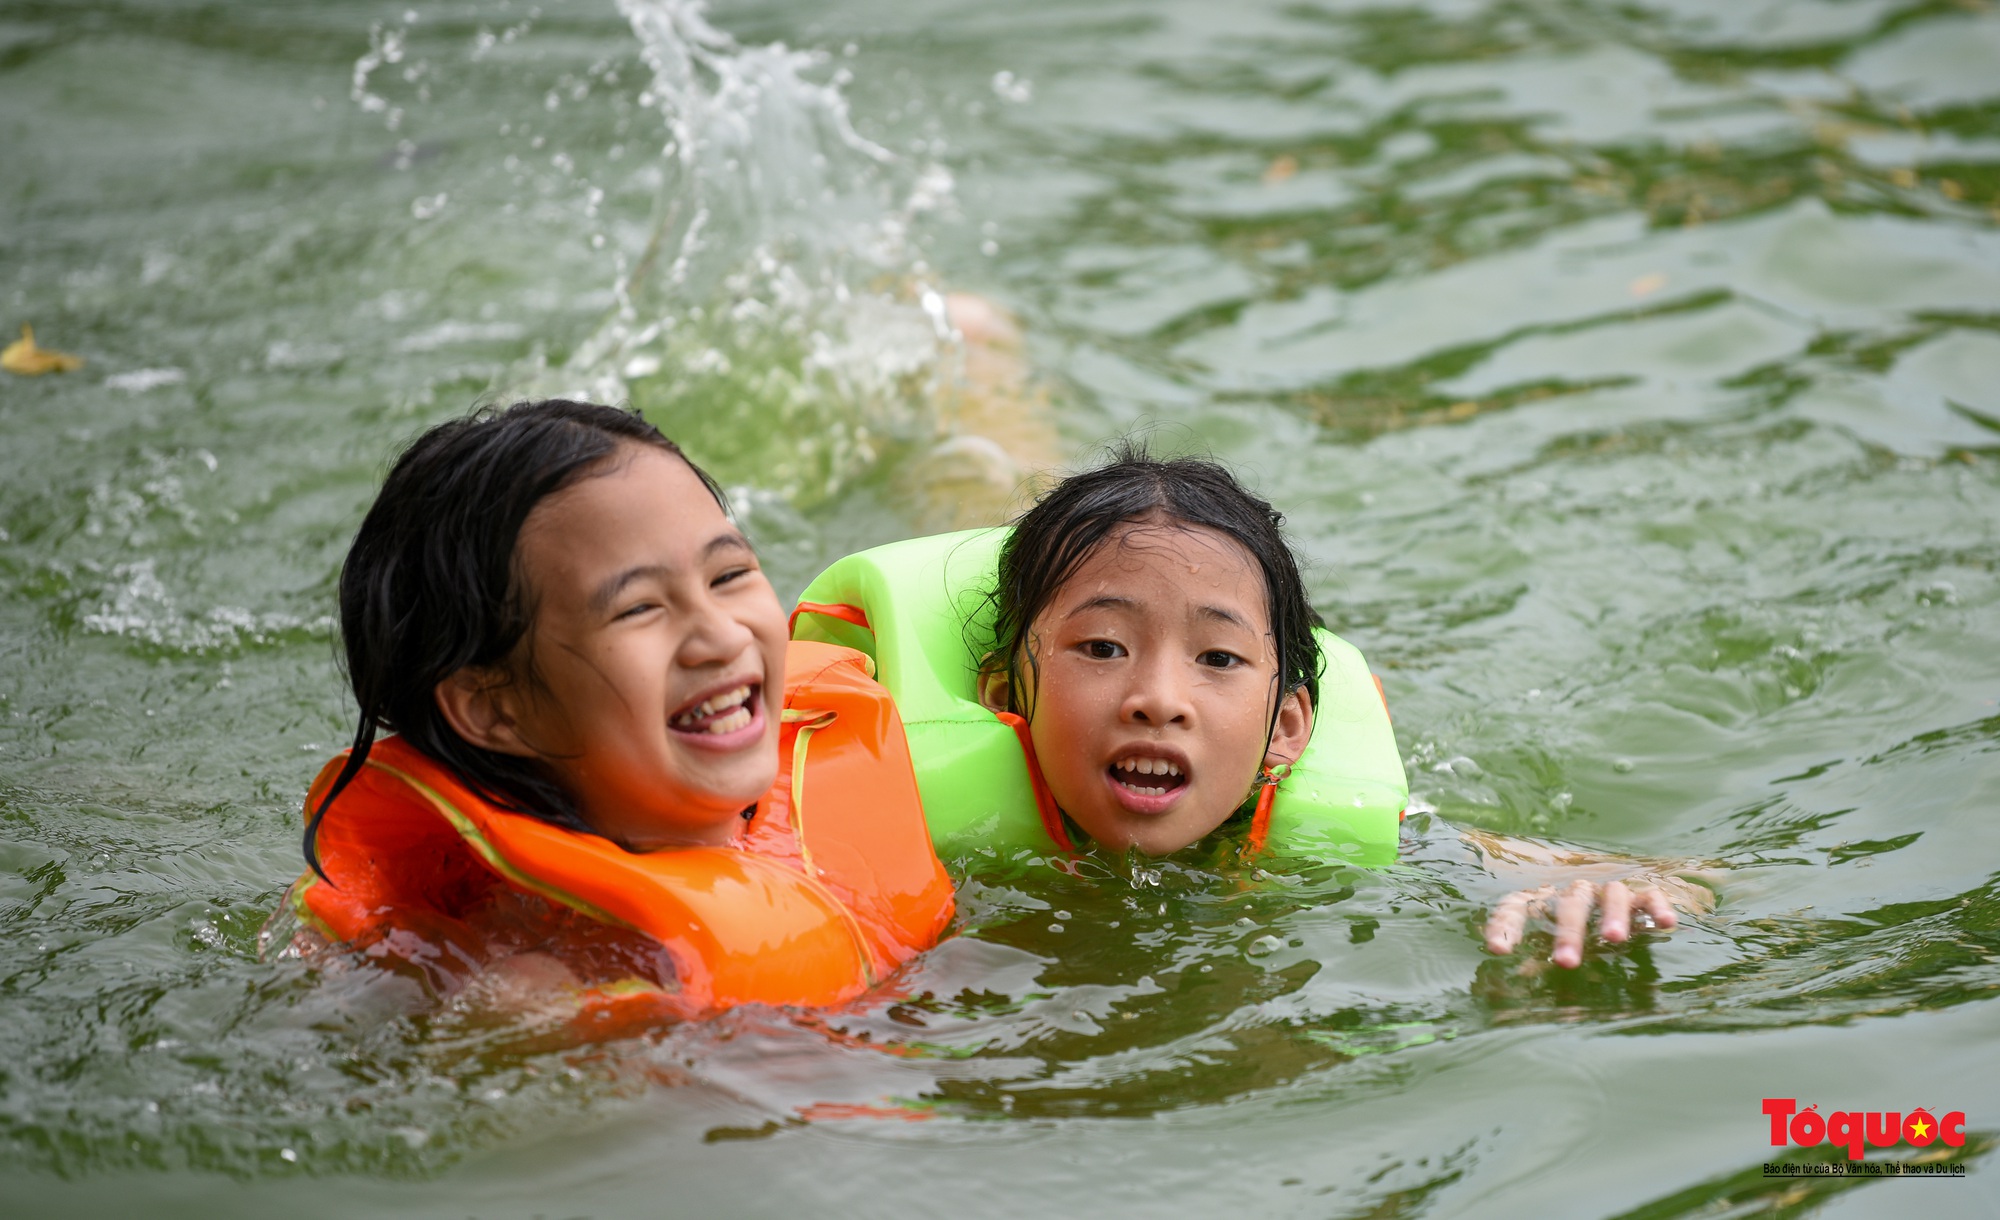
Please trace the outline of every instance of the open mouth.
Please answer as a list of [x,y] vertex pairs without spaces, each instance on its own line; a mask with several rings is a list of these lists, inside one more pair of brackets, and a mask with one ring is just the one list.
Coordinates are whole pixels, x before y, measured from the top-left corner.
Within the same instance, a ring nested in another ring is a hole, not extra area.
[[757,683],[744,683],[707,697],[668,718],[669,726],[676,731],[702,737],[722,737],[750,726],[758,716],[757,698],[760,689]]
[[1138,797],[1155,799],[1171,796],[1187,785],[1189,779],[1183,766],[1166,758],[1133,756],[1115,761],[1108,769],[1109,776],[1114,785]]

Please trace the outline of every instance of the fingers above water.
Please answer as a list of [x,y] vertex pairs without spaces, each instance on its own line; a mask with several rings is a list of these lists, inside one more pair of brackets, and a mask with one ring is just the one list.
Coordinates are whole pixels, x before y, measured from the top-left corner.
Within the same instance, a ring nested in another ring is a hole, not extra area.
[[1621,944],[1628,940],[1630,935],[1630,917],[1634,899],[1632,890],[1621,882],[1613,881],[1604,885],[1600,900],[1599,936],[1602,940],[1611,944]]
[[1580,964],[1591,911],[1596,903],[1597,887],[1590,881],[1579,879],[1565,888],[1557,903],[1555,941],[1551,959],[1557,966],[1573,968]]
[[1505,896],[1494,908],[1485,927],[1486,942],[1489,951],[1499,955],[1510,954],[1519,943],[1529,916],[1531,905],[1537,905],[1553,892],[1548,886],[1537,889],[1515,891]]
[[1487,949],[1498,956],[1512,953],[1520,944],[1529,919],[1549,914],[1550,899],[1554,897],[1554,941],[1550,961],[1565,969],[1581,965],[1593,908],[1599,911],[1598,936],[1605,944],[1625,944],[1631,937],[1635,909],[1657,929],[1665,932],[1677,926],[1678,918],[1672,899],[1663,890],[1649,886],[1636,889],[1618,880],[1599,885],[1585,879],[1577,879],[1558,892],[1551,886],[1510,892],[1495,905],[1484,928]]
[[1653,920],[1656,927],[1661,930],[1671,930],[1677,926],[1678,917],[1672,901],[1667,893],[1658,889],[1651,889],[1641,893],[1638,898],[1642,908]]

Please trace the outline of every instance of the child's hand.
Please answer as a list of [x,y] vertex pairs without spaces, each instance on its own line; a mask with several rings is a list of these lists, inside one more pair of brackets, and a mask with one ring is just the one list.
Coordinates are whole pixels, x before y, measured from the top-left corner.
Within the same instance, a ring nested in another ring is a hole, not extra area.
[[1630,938],[1634,906],[1642,919],[1661,932],[1673,929],[1679,921],[1672,902],[1663,890],[1649,887],[1636,890],[1617,880],[1601,885],[1580,877],[1558,893],[1554,885],[1512,892],[1496,905],[1484,929],[1488,949],[1498,955],[1510,954],[1519,943],[1528,917],[1548,914],[1550,898],[1554,898],[1555,941],[1550,961],[1566,969],[1581,964],[1585,935],[1593,905],[1601,908],[1597,933],[1606,944],[1622,944]]
[[1669,931],[1678,925],[1680,913],[1706,911],[1714,905],[1713,892],[1680,874],[1700,872],[1695,862],[1670,863],[1565,847],[1483,831],[1464,830],[1461,837],[1480,852],[1490,872],[1536,875],[1544,883],[1510,892],[1495,905],[1483,931],[1489,951],[1503,956],[1515,951],[1531,918],[1551,918],[1556,931],[1550,961],[1564,969],[1580,966],[1593,907],[1598,911],[1598,936],[1603,943],[1615,945],[1629,941],[1636,915],[1641,928]]

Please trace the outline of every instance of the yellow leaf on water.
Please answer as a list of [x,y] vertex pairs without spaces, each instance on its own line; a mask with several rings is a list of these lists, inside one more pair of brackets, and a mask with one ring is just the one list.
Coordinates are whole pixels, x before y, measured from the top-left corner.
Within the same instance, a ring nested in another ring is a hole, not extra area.
[[31,326],[23,324],[21,338],[0,351],[0,369],[21,376],[35,376],[72,371],[83,366],[84,360],[79,356],[41,348],[36,344]]
[[1667,285],[1668,278],[1664,273],[1654,272],[1636,277],[1628,286],[1628,290],[1634,298],[1643,298],[1658,292]]
[[1284,182],[1296,175],[1299,169],[1299,163],[1295,157],[1289,154],[1283,154],[1273,159],[1262,174],[1262,183],[1267,186],[1274,186]]

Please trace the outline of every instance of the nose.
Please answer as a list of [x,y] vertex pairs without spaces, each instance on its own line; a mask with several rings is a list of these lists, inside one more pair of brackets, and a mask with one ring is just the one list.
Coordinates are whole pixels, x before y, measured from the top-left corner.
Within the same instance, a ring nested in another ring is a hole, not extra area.
[[1192,682],[1185,666],[1178,664],[1169,656],[1158,654],[1131,669],[1132,680],[1120,707],[1121,718],[1125,723],[1157,727],[1189,724],[1193,718]]
[[755,636],[748,625],[731,612],[731,608],[712,596],[705,595],[692,600],[688,608],[688,623],[677,654],[680,663],[690,667],[723,664],[736,660],[755,644]]

